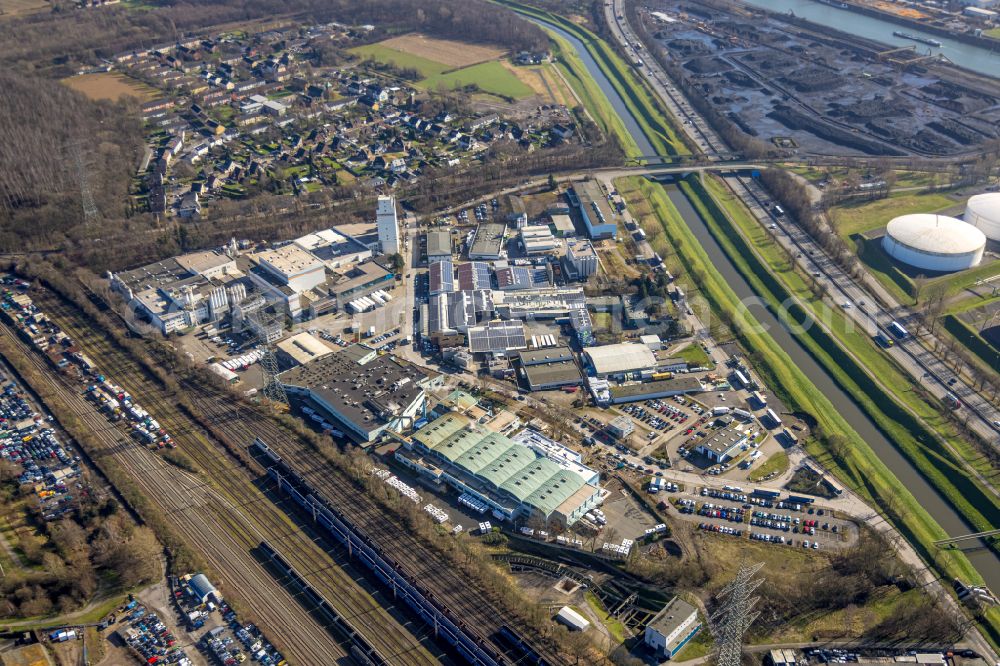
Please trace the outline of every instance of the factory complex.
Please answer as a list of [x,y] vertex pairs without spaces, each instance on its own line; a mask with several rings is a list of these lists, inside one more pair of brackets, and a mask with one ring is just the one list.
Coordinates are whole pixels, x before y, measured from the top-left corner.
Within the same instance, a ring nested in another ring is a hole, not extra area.
[[553,522],[566,527],[571,526],[599,506],[605,494],[598,484],[599,474],[581,463],[579,454],[531,430],[525,430],[513,439],[480,425],[467,416],[457,412],[449,412],[424,425],[395,454],[396,460],[435,483],[447,485],[486,504],[498,518],[508,520],[538,518],[546,524]]
[[[378,202],[378,221],[363,233],[352,235],[333,229],[325,229],[282,243],[253,248],[248,241],[232,241],[221,249],[188,253],[127,271],[108,273],[111,289],[123,297],[137,317],[148,322],[165,335],[189,330],[202,324],[218,324],[231,317],[234,322],[245,321],[264,307],[271,307],[294,322],[309,320],[328,313],[360,308],[361,300],[392,285],[395,275],[374,257],[385,249],[398,250],[399,234],[392,197],[381,197]],[[281,337],[279,333],[272,331],[265,335],[271,342]],[[375,307],[385,300],[371,302],[367,307]]]

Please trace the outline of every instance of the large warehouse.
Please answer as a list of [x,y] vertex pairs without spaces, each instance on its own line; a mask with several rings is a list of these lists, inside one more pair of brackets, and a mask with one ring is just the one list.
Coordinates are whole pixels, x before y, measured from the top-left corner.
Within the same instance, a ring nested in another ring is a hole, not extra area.
[[446,482],[461,492],[471,494],[508,519],[536,516],[547,523],[554,522],[564,526],[571,526],[603,500],[603,491],[596,483],[598,474],[577,462],[537,450],[479,426],[467,416],[452,412],[444,415],[414,433],[411,443],[396,452],[396,459],[412,469],[439,482]]
[[1000,192],[975,195],[968,200],[964,216],[964,221],[974,226],[984,233],[987,238],[991,240],[1000,241]]
[[951,217],[933,214],[912,214],[896,217],[888,223],[882,246],[890,257],[916,268],[938,272],[949,272],[963,270],[978,265],[982,259],[986,238],[982,231],[972,225]]
[[345,432],[348,437],[363,444],[374,441],[385,430],[402,431],[407,429],[423,416],[426,401],[424,388],[441,385],[441,377],[426,373],[418,367],[389,355],[379,356],[375,350],[363,345],[352,345],[333,353],[322,356],[280,374],[279,379],[287,392],[315,410],[318,416]]
[[622,343],[602,346],[585,348],[584,352],[595,375],[602,378],[618,378],[630,373],[639,373],[652,370],[657,366],[657,360],[654,354],[645,344]]

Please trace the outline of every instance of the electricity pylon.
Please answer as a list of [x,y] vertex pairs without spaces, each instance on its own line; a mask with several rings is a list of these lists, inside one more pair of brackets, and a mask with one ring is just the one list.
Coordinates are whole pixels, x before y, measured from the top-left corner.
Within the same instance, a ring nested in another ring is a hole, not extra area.
[[760,613],[753,609],[759,599],[752,595],[765,580],[754,580],[754,576],[763,567],[763,563],[753,564],[742,562],[734,580],[717,595],[723,600],[723,605],[711,616],[710,620],[714,627],[719,652],[717,662],[718,666],[741,666],[743,637]]

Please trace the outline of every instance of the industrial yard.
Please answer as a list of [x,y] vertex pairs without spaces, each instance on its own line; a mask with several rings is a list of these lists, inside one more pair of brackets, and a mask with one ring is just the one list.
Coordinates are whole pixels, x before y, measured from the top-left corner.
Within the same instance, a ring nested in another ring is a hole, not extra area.
[[[0,100],[36,138],[48,127],[52,160],[27,170],[0,150],[0,234],[8,244],[0,272],[0,666],[240,666],[492,666],[612,664],[999,666],[1000,622],[996,435],[1000,416],[1000,79],[982,68],[984,33],[1000,15],[982,7],[936,9],[936,0],[706,0],[535,4],[500,0],[369,0],[359,4],[292,0],[199,7],[92,0],[31,19],[31,31],[76,12],[85,49],[61,57],[18,43],[10,81],[19,105]],[[935,40],[915,28],[881,43],[879,12],[928,22]],[[17,227],[64,208],[20,251]],[[848,35],[845,22],[816,20],[814,8],[871,23]],[[21,118],[34,88],[52,122]],[[89,105],[74,125],[53,99]],[[101,154],[69,133],[89,125]],[[111,79],[163,97],[120,94]]]
[[648,27],[671,59],[683,64],[685,74],[703,96],[746,133],[781,148],[804,154],[895,156],[904,155],[937,156],[965,154],[997,136],[997,124],[1000,119],[1000,86],[996,81],[936,65],[921,57],[921,47],[890,49],[883,45],[831,31],[818,32],[815,27],[787,17],[740,9],[724,10],[689,2],[679,12],[675,6],[654,6],[647,16]]

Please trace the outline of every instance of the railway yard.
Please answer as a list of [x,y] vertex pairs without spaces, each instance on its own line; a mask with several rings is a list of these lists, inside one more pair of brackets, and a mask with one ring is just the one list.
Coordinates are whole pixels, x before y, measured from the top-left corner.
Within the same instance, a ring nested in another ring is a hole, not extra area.
[[[415,635],[356,582],[352,574],[337,564],[313,533],[296,524],[274,500],[272,488],[230,455],[223,446],[176,407],[176,402],[129,357],[83,322],[78,311],[48,294],[38,304],[89,357],[100,359],[102,370],[143,401],[198,469],[197,475],[174,465],[128,436],[84,397],[84,386],[53,375],[45,361],[13,334],[7,336],[23,353],[23,358],[40,370],[49,388],[101,443],[101,448],[87,452],[100,466],[107,457],[155,504],[184,542],[203,556],[222,584],[267,633],[284,637],[277,643],[290,658],[302,663],[327,663],[331,656],[346,657],[348,648],[328,630],[325,618],[314,616],[293,587],[285,588],[263,565],[264,558],[253,554],[265,539],[278,544],[296,567],[309,573],[310,584],[340,606],[336,609],[349,621],[380,629],[369,637],[384,653],[406,658],[407,663],[437,663],[433,645],[424,633]],[[249,433],[239,433],[227,444],[241,446],[253,439]]]
[[[109,461],[166,516],[182,541],[199,554],[244,615],[260,626],[290,660],[300,663],[329,663],[331,656],[346,657],[351,650],[350,633],[358,633],[390,663],[438,663],[446,655],[433,638],[433,628],[414,621],[414,616],[348,561],[346,550],[326,541],[276,488],[263,467],[247,454],[247,446],[259,436],[288,460],[310,461],[298,472],[381,546],[410,580],[419,581],[424,592],[456,617],[467,632],[502,655],[509,644],[499,631],[518,622],[495,610],[495,600],[464,577],[452,560],[408,532],[342,471],[325,462],[299,438],[272,419],[247,406],[241,408],[232,395],[190,382],[183,390],[209,422],[207,430],[178,405],[176,398],[130,356],[97,330],[79,309],[44,289],[30,291],[36,305],[88,358],[99,359],[100,370],[153,415],[183,457],[170,460],[173,449],[161,449],[137,441],[122,424],[113,422],[88,395],[87,382],[51,372],[52,366],[5,324],[6,338],[42,376],[50,393],[93,434],[101,446],[86,453],[104,469]],[[332,606],[340,621],[316,611],[317,604],[288,573],[273,565],[268,549],[281,551],[281,558]],[[558,654],[550,653],[548,663],[560,663]]]

